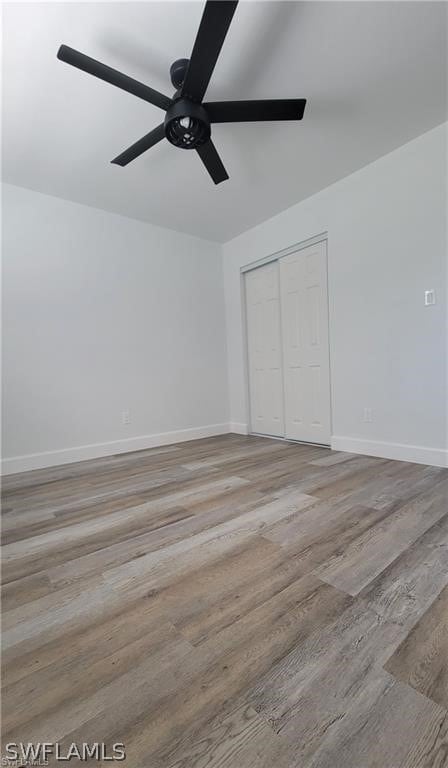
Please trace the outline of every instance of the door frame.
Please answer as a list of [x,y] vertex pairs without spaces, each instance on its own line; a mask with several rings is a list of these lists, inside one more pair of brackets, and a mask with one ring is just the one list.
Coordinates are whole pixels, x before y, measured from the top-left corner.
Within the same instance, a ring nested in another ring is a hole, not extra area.
[[[246,286],[245,274],[273,261],[278,261],[283,257],[305,249],[320,242],[326,242],[327,307],[328,327],[329,382],[330,388],[330,448],[333,437],[333,397],[332,374],[332,336],[330,322],[330,309],[331,303],[330,298],[329,261],[328,232],[326,231],[280,250],[240,267],[240,289],[242,320],[242,337],[244,358],[243,373],[245,381],[245,405],[247,429],[247,434],[251,434],[272,439],[283,440],[289,442],[303,442],[284,437],[273,437],[252,432],[251,427],[252,421],[250,399],[249,366],[248,332],[247,315]],[[284,386],[283,380],[283,412],[285,407]],[[309,445],[313,443],[302,443]]]

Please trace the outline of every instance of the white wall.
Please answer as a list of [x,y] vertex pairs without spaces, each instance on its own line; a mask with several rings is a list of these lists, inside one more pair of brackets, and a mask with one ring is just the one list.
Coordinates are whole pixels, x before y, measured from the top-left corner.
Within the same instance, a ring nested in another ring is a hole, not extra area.
[[[225,431],[228,423],[228,405],[222,261],[219,245],[17,187],[3,185],[3,454],[5,471],[15,471]],[[131,424],[121,424],[123,410],[130,410]]]
[[[245,374],[240,267],[323,232],[328,232],[331,367],[334,448],[349,450],[444,465],[447,455],[446,413],[447,409],[446,371],[447,335],[445,292],[447,260],[446,241],[446,159],[447,125],[431,131],[312,197],[236,238],[224,246],[224,265],[230,405],[230,421],[243,432],[248,422]],[[433,307],[424,307],[424,289],[436,288],[438,304]],[[364,407],[372,408],[374,422],[367,424],[362,421]]]
[[[230,417],[232,429],[244,431],[248,424],[239,267],[323,232],[328,231],[333,447],[443,465],[447,459],[446,421],[447,415],[446,214],[446,156],[447,126],[441,126],[221,247],[219,245],[9,185],[3,186],[3,470],[10,472],[226,431]],[[423,297],[426,288],[437,289],[437,306],[424,308]],[[363,408],[372,408],[373,423],[362,423]],[[224,317],[222,252],[227,326],[227,362]],[[131,411],[130,425],[120,422],[123,410]]]

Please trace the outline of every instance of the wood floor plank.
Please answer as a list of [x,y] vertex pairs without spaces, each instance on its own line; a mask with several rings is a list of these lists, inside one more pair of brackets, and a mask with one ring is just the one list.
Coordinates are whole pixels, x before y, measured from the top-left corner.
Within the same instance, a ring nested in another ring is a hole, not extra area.
[[[94,691],[90,688],[90,681],[86,676],[85,683],[86,693],[78,688],[74,688],[73,695],[69,699],[52,706],[52,701],[48,709],[40,709],[38,714],[24,724],[20,724],[20,708],[13,726],[5,735],[9,741],[54,742],[62,742],[66,734],[77,728],[81,730],[87,729],[87,724],[96,718],[101,720],[105,717],[111,701],[120,702],[120,708],[116,707],[114,711],[115,722],[119,722],[121,708],[125,707],[132,712],[132,703],[145,693],[148,683],[143,688],[142,681],[146,678],[151,679],[151,672],[155,667],[161,672],[170,668],[172,664],[180,660],[187,660],[189,651],[187,640],[176,637],[172,643],[163,642],[149,653],[147,645],[142,661],[138,653],[133,665],[124,673],[110,679],[104,670],[111,670],[111,664],[116,663],[119,654],[114,658],[99,661],[93,673],[103,675],[100,686],[93,679]],[[145,641],[138,642],[139,649]],[[92,735],[91,741],[99,740]]]
[[318,567],[315,572],[320,578],[351,594],[356,595],[427,530],[446,514],[446,492],[443,488],[440,492],[434,489],[431,493],[420,496],[408,503],[402,504],[377,525],[369,529],[341,552],[331,558],[329,562]]
[[383,664],[397,646],[405,633],[399,625],[384,622],[358,598],[335,622],[312,634],[303,642],[298,642],[293,649],[264,675],[249,694],[248,700],[259,714],[263,715],[275,732],[297,742],[296,760],[304,764],[321,745],[329,730],[346,717],[356,698],[371,686]]
[[121,510],[97,519],[71,525],[68,530],[64,528],[34,536],[5,545],[3,549],[3,563],[6,573],[10,564],[26,559],[33,560],[40,555],[52,556],[66,549],[70,549],[81,541],[88,539],[101,540],[101,536],[106,532],[113,537],[119,538],[123,530],[140,531],[143,518],[143,528],[156,529],[173,522],[190,517],[183,509],[179,508],[170,509],[162,512],[149,512],[148,505],[143,504],[137,507],[132,507],[128,510]]
[[429,529],[360,592],[360,597],[365,598],[369,606],[386,619],[401,623],[411,629],[448,583],[448,514]]
[[52,584],[61,587],[85,578],[99,571],[103,572],[111,568],[130,561],[191,536],[257,507],[266,502],[256,490],[243,485],[243,487],[229,492],[224,496],[191,504],[186,497],[183,508],[187,514],[183,518],[161,528],[147,532],[138,532],[130,538],[99,547],[90,553],[75,552],[71,551],[64,561],[48,568],[47,573]]
[[279,520],[293,516],[299,511],[313,504],[315,499],[305,494],[294,493],[264,504],[261,504],[254,509],[186,539],[151,553],[133,561],[109,570],[103,575],[105,583],[121,589],[134,591],[143,583],[157,589],[167,581],[173,573],[178,574],[231,551],[241,541],[259,533],[269,525]]
[[266,539],[280,545],[290,557],[294,555],[301,558],[303,566],[311,570],[346,551],[348,545],[355,541],[364,533],[383,520],[389,513],[382,510],[371,509],[360,505],[352,506],[351,498],[332,502],[327,501],[316,503],[301,514],[287,521],[281,521],[262,534]]
[[[317,581],[311,575],[300,579],[193,650],[188,658],[172,669],[170,675],[157,676],[134,697],[134,710],[118,715],[120,702],[111,703],[108,710],[90,724],[89,733],[100,733],[106,739],[117,733],[117,716],[120,722],[120,738],[130,746],[129,758],[132,765],[145,758],[148,766],[169,747],[173,748],[183,734],[199,723],[218,714],[228,701],[238,697],[301,639],[307,637],[309,633],[324,627],[344,610],[351,598]],[[70,733],[69,739],[74,741],[79,734]]]
[[67,625],[63,643],[58,639],[44,642],[37,648],[17,654],[11,654],[5,649],[3,653],[3,665],[2,686],[9,686],[29,675],[41,674],[41,683],[45,680],[51,667],[56,676],[71,675],[79,676],[79,669],[99,659],[106,653],[111,653],[144,634],[151,631],[152,627],[160,623],[168,624],[167,617],[153,597],[145,597],[136,601],[119,605],[119,609],[106,618],[99,613],[87,628],[75,626],[71,628]]
[[385,668],[398,679],[406,683],[448,710],[448,586],[446,586],[421,618],[386,664]]
[[333,466],[333,465],[349,461],[353,461],[356,457],[356,454],[347,453],[343,452],[336,452],[330,451],[328,455],[310,461],[310,465],[315,466]]
[[[120,680],[123,685],[129,682],[129,678],[137,668],[141,674],[145,660],[152,659],[153,663],[160,662],[162,650],[164,655],[170,647],[173,652],[188,652],[189,646],[168,622],[152,623],[145,633],[140,632],[136,638],[128,637],[120,643],[118,648],[107,648],[106,652],[86,663],[84,654],[83,676],[80,677],[75,667],[64,658],[64,664],[53,664],[22,678],[18,682],[3,688],[3,696],[8,705],[3,714],[3,727],[7,735],[10,729],[20,729],[22,735],[37,728],[36,722],[40,722],[42,711],[62,713],[66,702],[81,701],[81,711],[85,706],[98,698],[98,690],[109,690],[115,681]],[[74,723],[73,718],[70,723],[72,728]]]
[[[243,768],[290,768],[293,764],[294,750],[290,744],[273,732],[264,719],[249,705],[237,702],[235,707],[229,712],[217,716],[192,732],[185,735],[175,749],[168,750],[155,757],[149,757],[151,768],[234,768],[238,767]],[[145,768],[148,764],[146,757],[135,768]]]
[[448,471],[437,468],[335,452],[326,449],[250,436],[226,435],[6,477],[3,484],[2,678],[3,734],[10,741],[60,741],[63,748],[74,742],[124,742],[131,768],[384,768],[448,768],[447,707]]
[[164,590],[162,598],[168,615],[177,629],[195,646],[206,641],[291,585],[304,575],[300,562],[295,557],[285,561],[277,547],[259,536],[239,547],[228,555],[193,571],[185,578]]
[[347,714],[330,732],[311,760],[306,764],[306,768],[357,768],[361,765],[366,768],[445,768],[448,764],[448,713],[408,687],[383,674],[379,674],[351,708]]

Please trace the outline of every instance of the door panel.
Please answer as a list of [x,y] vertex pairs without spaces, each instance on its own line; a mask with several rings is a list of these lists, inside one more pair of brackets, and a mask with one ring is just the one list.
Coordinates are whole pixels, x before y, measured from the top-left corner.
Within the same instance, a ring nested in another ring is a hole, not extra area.
[[278,263],[274,262],[248,272],[245,277],[246,289],[247,330],[251,416],[251,431],[274,436],[284,436],[282,355],[280,321],[280,297]]
[[291,366],[289,375],[286,380],[286,385],[285,398],[288,403],[289,410],[288,413],[288,421],[292,421],[297,429],[303,423],[306,406],[306,394],[304,388],[305,383],[303,366]]
[[322,242],[280,259],[280,285],[285,405],[285,436],[291,439],[328,444],[331,436],[330,417],[330,399],[327,278],[326,243]]

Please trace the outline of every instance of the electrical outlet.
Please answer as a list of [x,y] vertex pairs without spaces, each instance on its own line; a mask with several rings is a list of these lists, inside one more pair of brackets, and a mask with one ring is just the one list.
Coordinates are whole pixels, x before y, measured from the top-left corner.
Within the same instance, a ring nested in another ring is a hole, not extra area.
[[366,423],[371,423],[372,421],[372,410],[373,409],[365,407],[363,413],[363,421]]
[[428,306],[435,305],[436,301],[435,290],[433,289],[428,289],[430,290],[425,290],[424,296],[425,300],[425,306]]
[[127,425],[130,424],[131,419],[130,416],[130,412],[129,410],[126,410],[122,411],[122,423],[123,425]]

